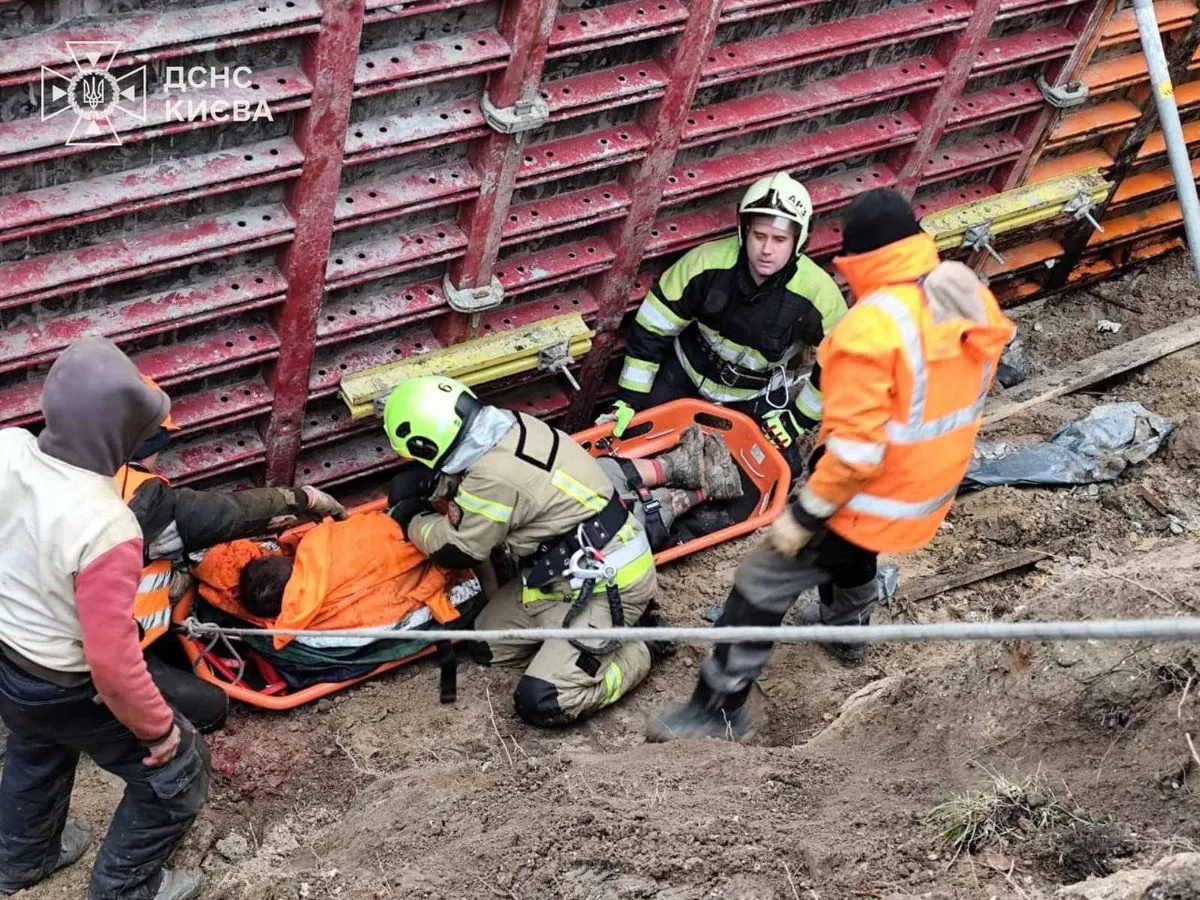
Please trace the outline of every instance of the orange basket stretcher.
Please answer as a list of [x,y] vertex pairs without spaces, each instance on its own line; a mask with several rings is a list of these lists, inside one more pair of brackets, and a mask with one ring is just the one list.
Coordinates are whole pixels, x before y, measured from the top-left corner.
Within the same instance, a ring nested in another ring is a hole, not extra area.
[[[620,439],[612,437],[612,423],[598,424],[572,436],[594,456],[617,455],[629,458],[644,458],[666,452],[679,443],[682,433],[693,424],[722,437],[741,470],[749,508],[747,515],[730,525],[664,549],[654,555],[658,566],[755,531],[769,523],[785,507],[790,487],[790,470],[781,453],[766,440],[755,422],[746,415],[697,399],[681,399],[636,414]],[[229,663],[199,639],[175,631],[195,675],[223,689],[232,698],[264,709],[285,710],[306,704],[437,652],[433,644],[402,658],[383,663],[364,675],[340,681],[325,682],[290,691],[266,659],[252,652],[246,653],[245,668],[253,667],[264,688],[248,684]],[[190,614],[195,591],[186,593],[175,605],[171,621],[180,627]],[[350,510],[351,514],[386,509],[386,499],[381,498]],[[299,536],[313,526],[307,523],[289,531],[286,536]]]

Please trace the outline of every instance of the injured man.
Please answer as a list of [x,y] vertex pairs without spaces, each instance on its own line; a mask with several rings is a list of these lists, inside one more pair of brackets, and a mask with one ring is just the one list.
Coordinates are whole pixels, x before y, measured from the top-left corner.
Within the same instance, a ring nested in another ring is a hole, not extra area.
[[683,431],[679,444],[675,448],[654,458],[631,459],[614,456],[600,456],[597,461],[633,514],[646,530],[652,549],[657,553],[670,543],[669,533],[676,520],[702,503],[740,499],[744,495],[740,471],[721,436],[703,432],[697,424]]
[[[402,529],[383,511],[357,513],[342,521],[327,519],[296,537],[281,539],[278,545],[270,541],[236,540],[210,548],[193,568],[202,600],[220,611],[262,627],[302,630],[350,630],[374,628],[416,628],[432,619],[443,625],[461,618],[460,606],[480,593],[478,580],[468,573],[456,573],[433,564],[405,538]],[[298,641],[310,647],[351,647],[369,644],[372,638],[318,636]],[[284,650],[293,640],[292,636],[275,635],[273,641],[275,651]]]

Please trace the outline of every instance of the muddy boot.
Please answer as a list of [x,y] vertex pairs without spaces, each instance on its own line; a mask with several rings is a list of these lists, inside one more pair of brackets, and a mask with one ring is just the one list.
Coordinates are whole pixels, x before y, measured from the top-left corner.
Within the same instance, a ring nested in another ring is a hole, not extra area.
[[670,451],[657,457],[655,461],[663,468],[664,486],[680,488],[699,489],[703,487],[704,469],[704,437],[699,427],[694,425],[683,431],[679,445]]
[[[89,845],[91,836],[91,828],[85,821],[69,818],[64,825],[60,840],[60,852],[53,866],[41,877],[45,878],[54,873],[71,865],[80,859]],[[7,897],[39,882],[33,882],[29,884],[0,887],[0,897]]]
[[734,695],[717,694],[709,689],[701,677],[689,703],[653,714],[647,722],[646,736],[647,742],[665,742],[682,739],[715,739],[739,742],[747,733],[750,726],[750,715],[745,703],[750,689],[743,690]]
[[740,472],[722,437],[712,434],[704,434],[704,448],[703,489],[706,499],[714,501],[740,499],[743,495],[743,490]]
[[153,900],[195,900],[200,894],[203,883],[203,877],[200,872],[191,870],[177,870],[163,869],[162,880]]

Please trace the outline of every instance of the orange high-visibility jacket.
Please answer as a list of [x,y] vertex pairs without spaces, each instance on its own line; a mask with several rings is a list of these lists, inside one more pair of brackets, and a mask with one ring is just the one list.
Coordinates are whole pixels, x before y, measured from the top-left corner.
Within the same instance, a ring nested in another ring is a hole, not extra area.
[[[135,617],[138,621],[141,638],[140,645],[143,649],[147,647],[169,630],[171,611],[170,588],[173,571],[172,561],[165,559],[151,560],[144,566],[135,599]],[[126,504],[130,503],[140,486],[150,480],[168,481],[163,476],[128,466],[123,466],[115,473],[114,480]]]
[[[329,518],[302,534],[294,548],[294,568],[285,590],[280,614],[274,621],[252,618],[237,602],[240,573],[246,562],[270,552],[253,540],[237,540],[214,546],[193,569],[201,596],[210,604],[261,626],[285,629],[351,629],[393,626],[424,605],[439,624],[454,621],[460,614],[448,597],[452,573],[431,563],[404,535],[402,528],[383,511],[358,513],[340,522]],[[294,640],[291,636],[275,636],[273,644],[278,651]]]
[[817,353],[823,371],[824,417],[817,441],[825,450],[805,488],[802,501],[809,512],[827,517],[830,530],[857,545],[881,553],[909,552],[925,545],[934,535],[950,507],[969,462],[998,360],[1015,327],[972,271],[957,261],[940,263],[934,241],[922,233],[869,252],[833,260],[859,300],[824,340]]

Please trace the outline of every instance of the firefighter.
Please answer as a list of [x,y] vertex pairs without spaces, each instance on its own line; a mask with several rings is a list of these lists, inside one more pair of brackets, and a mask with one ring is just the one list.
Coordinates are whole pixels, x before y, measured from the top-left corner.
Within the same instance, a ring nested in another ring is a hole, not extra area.
[[663,273],[646,297],[628,334],[616,405],[597,421],[615,421],[614,435],[620,437],[637,411],[684,397],[699,397],[751,415],[785,455],[795,475],[802,467],[797,439],[815,428],[822,415],[821,367],[817,364],[793,391],[787,366],[805,346],[816,347],[847,310],[835,281],[803,253],[810,231],[812,204],[805,187],[782,171],[751,184],[738,206],[738,234],[696,246]]
[[[289,527],[304,517],[345,517],[345,510],[337,501],[315,488],[264,488],[232,492],[204,491],[175,487],[156,469],[160,453],[169,445],[171,433],[178,430],[169,414],[157,430],[134,451],[130,462],[117,470],[114,479],[120,493],[137,518],[143,537],[144,566],[134,606],[140,640],[152,678],[171,704],[178,709],[204,734],[221,728],[228,714],[228,696],[218,687],[168,663],[150,648],[169,628],[172,607],[192,581],[184,563],[185,554],[238,538],[255,536]],[[150,388],[160,390],[153,380],[143,374],[142,379]]]
[[[605,627],[655,622],[652,606],[657,587],[654,557],[642,525],[631,515],[596,460],[567,435],[532,417],[483,404],[463,383],[440,375],[406,379],[391,392],[385,404],[384,423],[391,446],[401,456],[421,463],[398,476],[389,497],[391,513],[413,543],[439,565],[458,569],[486,567],[493,550],[502,547],[517,561],[521,573],[491,596],[476,622],[481,629],[577,626]],[[515,641],[472,646],[483,664],[526,666],[513,696],[517,713],[531,724],[549,728],[581,720],[625,695],[644,679],[663,648],[636,641],[615,645],[579,638],[547,642]]]
[[[933,240],[920,229],[910,205],[895,191],[875,188],[856,199],[845,214],[843,253],[834,263],[859,301],[818,349],[826,383],[824,419],[810,463],[811,475],[791,505],[768,527],[767,539],[739,568],[718,626],[777,626],[799,594],[816,585],[820,599],[803,610],[802,622],[835,626],[868,624],[877,599],[876,556],[912,552],[929,543],[947,514],[970,459],[996,365],[1015,328],[974,272],[959,262],[940,262]],[[749,726],[746,695],[768,660],[772,643],[719,644],[702,666],[695,690],[688,704],[652,717],[646,730],[650,740],[696,737],[742,738]],[[850,665],[861,659],[863,644],[824,644],[832,654]]]

